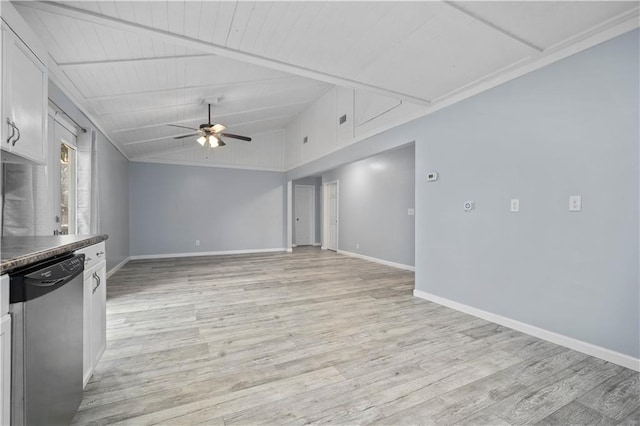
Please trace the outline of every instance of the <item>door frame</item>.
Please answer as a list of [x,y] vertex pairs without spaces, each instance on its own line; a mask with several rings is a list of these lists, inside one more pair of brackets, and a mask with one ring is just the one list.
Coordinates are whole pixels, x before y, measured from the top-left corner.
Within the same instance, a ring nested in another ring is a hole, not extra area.
[[339,215],[339,180],[333,180],[335,181],[323,182],[322,187],[323,196],[322,198],[323,202],[322,217],[322,242],[321,249],[326,250],[327,251],[329,210],[329,193],[327,186],[335,184],[336,186],[336,252],[338,251],[339,243],[339,228],[340,224]]
[[[297,217],[296,210],[296,204],[298,201],[298,197],[296,196],[296,192],[298,187],[308,188],[312,188],[311,205],[311,209],[310,232],[311,242],[309,245],[313,246],[316,242],[315,234],[316,220],[316,216],[315,212],[316,206],[316,202],[315,185],[295,184],[293,190],[295,199],[293,205],[293,217]],[[297,245],[297,231],[295,240],[291,246],[296,247]],[[295,231],[296,224],[293,224]]]

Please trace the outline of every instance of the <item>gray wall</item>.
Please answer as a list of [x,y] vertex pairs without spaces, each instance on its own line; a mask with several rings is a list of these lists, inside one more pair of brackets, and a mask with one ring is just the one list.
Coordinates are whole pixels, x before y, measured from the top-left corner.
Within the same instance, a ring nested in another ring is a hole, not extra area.
[[322,185],[321,177],[310,176],[292,181],[292,215],[293,219],[292,234],[292,240],[295,245],[296,240],[295,213],[295,185],[309,185],[315,187],[315,225],[314,244],[320,244],[322,239],[321,234],[322,210]]
[[323,183],[338,180],[339,198],[339,228],[338,249],[414,267],[415,216],[408,216],[408,208],[414,208],[415,195],[414,144],[411,145],[365,159],[339,168],[321,175]]
[[[285,248],[283,223],[285,186],[284,173],[218,168],[170,165],[130,162],[130,246],[131,256],[240,250],[279,249]],[[200,240],[200,247],[195,247],[195,240]]]
[[[638,34],[637,30],[426,117],[416,152],[417,228],[416,253],[419,267],[415,275],[417,289],[636,357],[640,356],[638,249],[639,206],[638,201],[639,91]],[[568,212],[568,197],[574,194],[583,196],[583,212]],[[521,213],[509,213],[509,199],[520,197]],[[439,171],[441,180],[433,184],[425,181],[427,171]],[[472,213],[463,212],[463,201],[475,200],[477,209]]]
[[[124,260],[129,257],[129,208],[128,161],[106,138],[101,132],[96,129],[98,136],[97,156],[99,179],[98,196],[100,213],[98,233],[103,234],[108,234],[109,238],[106,242],[107,270],[109,270]],[[67,114],[80,124],[86,128],[96,128],[93,124],[55,84],[49,82],[49,98]]]
[[129,161],[106,139],[102,133],[98,132],[97,139],[98,194],[99,216],[99,233],[109,234],[109,239],[105,242],[107,255],[107,271],[129,258]]

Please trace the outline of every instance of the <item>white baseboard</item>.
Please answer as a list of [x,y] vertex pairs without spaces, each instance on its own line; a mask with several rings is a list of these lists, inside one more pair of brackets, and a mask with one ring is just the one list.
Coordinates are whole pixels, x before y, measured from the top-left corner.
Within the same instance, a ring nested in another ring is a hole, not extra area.
[[312,246],[316,247],[320,247],[322,245],[319,243],[313,243]]
[[118,271],[120,269],[128,262],[131,260],[131,257],[128,257],[126,258],[118,264],[112,268],[107,272],[106,277],[108,278]]
[[385,260],[364,255],[343,250],[338,250],[337,253],[342,254],[349,256],[358,258],[377,263],[405,270],[415,271],[415,267],[413,266],[398,263]]
[[287,248],[286,251],[287,253],[291,253],[293,252],[293,248]]
[[277,252],[285,252],[291,250],[284,248],[270,248],[266,249],[258,249],[236,250],[221,251],[201,252],[177,253],[146,255],[141,255],[131,256],[129,260],[139,260],[160,259],[167,258],[190,257],[212,256],[223,255],[250,254],[262,253]]
[[589,343],[528,324],[457,302],[415,289],[414,296],[478,317],[533,336],[613,363],[636,371],[640,371],[640,359]]

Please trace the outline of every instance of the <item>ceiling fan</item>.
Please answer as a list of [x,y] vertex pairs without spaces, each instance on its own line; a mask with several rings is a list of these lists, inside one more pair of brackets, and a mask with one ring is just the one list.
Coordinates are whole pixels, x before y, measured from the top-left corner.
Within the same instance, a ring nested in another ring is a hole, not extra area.
[[199,129],[173,124],[167,124],[168,126],[188,129],[196,131],[197,133],[179,136],[173,139],[181,139],[189,137],[199,136],[196,141],[204,147],[212,148],[224,146],[227,144],[220,138],[223,136],[229,138],[237,139],[249,142],[253,139],[249,137],[228,133],[223,133],[226,128],[223,124],[211,124],[211,105],[209,102],[208,107],[208,123],[200,124]]

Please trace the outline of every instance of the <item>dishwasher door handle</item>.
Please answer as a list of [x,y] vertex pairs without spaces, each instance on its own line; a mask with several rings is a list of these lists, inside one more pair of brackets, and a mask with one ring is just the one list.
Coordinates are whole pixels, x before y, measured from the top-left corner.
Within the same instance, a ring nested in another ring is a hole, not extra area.
[[67,279],[65,278],[59,278],[61,279],[46,281],[36,281],[34,280],[33,282],[27,281],[28,284],[31,285],[39,287],[49,287],[57,285],[67,281]]

